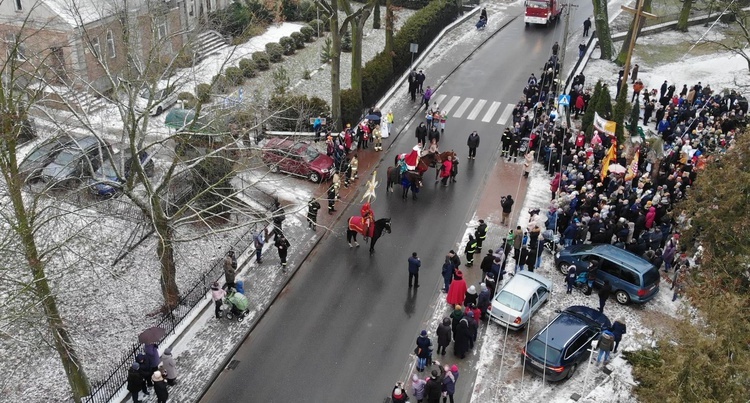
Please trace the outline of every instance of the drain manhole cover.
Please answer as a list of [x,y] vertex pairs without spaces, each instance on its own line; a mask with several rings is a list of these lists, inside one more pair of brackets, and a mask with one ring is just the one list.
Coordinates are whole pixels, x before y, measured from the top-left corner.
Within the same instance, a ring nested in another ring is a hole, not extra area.
[[230,370],[232,370],[236,368],[239,365],[240,361],[238,360],[233,360],[227,365],[227,369]]

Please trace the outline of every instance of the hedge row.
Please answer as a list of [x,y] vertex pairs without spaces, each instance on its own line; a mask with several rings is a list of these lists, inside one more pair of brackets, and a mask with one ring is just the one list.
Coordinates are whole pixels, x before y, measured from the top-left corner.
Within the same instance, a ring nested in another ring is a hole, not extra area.
[[399,77],[410,67],[411,62],[410,43],[417,43],[422,50],[428,46],[446,26],[453,22],[458,15],[458,8],[455,0],[433,0],[425,7],[416,12],[401,28],[394,36],[394,56],[389,55],[384,52],[379,53],[363,67],[362,76],[362,99],[358,101],[350,89],[341,92],[342,122],[356,122],[361,117],[362,105],[370,106],[375,104],[387,91],[395,81]]

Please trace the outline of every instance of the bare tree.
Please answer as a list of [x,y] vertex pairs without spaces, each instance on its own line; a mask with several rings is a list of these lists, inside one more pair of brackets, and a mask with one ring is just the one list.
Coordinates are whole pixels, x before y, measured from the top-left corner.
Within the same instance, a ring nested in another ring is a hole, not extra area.
[[[340,75],[341,39],[347,30],[347,24],[361,16],[364,12],[366,7],[363,7],[347,15],[342,22],[339,22],[339,3],[341,3],[344,10],[351,8],[347,0],[337,1],[315,0],[323,9],[326,15],[329,19],[332,43],[331,50],[331,88],[332,92],[331,105],[331,112],[334,123],[334,129],[340,130],[342,126],[341,117],[341,93]],[[361,45],[360,47],[360,70],[361,68]],[[360,86],[360,100],[361,98],[361,84]],[[360,73],[360,84],[361,82],[361,71]]]
[[[351,77],[350,84],[358,99],[362,100],[362,42],[365,24],[371,13],[373,8],[377,8],[377,0],[370,0],[355,12],[361,13],[350,20],[352,36],[352,56]],[[351,6],[351,2],[343,1],[342,5],[348,17],[355,13]]]
[[[0,66],[0,129],[2,133],[0,148],[0,173],[3,177],[5,197],[2,213],[8,232],[7,244],[21,259],[15,261],[27,270],[31,280],[19,282],[20,291],[30,294],[32,308],[41,310],[48,332],[65,372],[74,400],[78,402],[89,393],[89,383],[71,335],[59,310],[56,296],[52,290],[47,274],[47,261],[57,251],[56,247],[45,248],[41,245],[44,235],[40,228],[46,225],[49,218],[44,213],[44,204],[40,202],[39,196],[30,194],[24,190],[25,177],[19,169],[18,147],[26,132],[30,105],[28,101],[42,97],[40,89],[28,85],[30,75],[47,75],[50,53],[33,53],[28,45],[36,40],[42,27],[34,26],[27,16],[21,23],[13,40],[5,43],[7,56]],[[8,259],[8,249],[3,249],[3,260]]]
[[597,37],[601,55],[601,59],[610,60],[612,57],[612,49],[613,49],[611,36],[609,28],[609,23],[607,6],[608,2],[605,0],[592,0],[594,11],[594,20]]

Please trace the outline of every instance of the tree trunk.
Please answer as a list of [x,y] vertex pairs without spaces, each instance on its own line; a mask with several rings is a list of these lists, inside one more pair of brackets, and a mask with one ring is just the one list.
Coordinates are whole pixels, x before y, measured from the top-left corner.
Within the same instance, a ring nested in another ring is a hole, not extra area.
[[[90,394],[90,388],[88,379],[75,349],[73,341],[58,310],[56,298],[51,289],[45,271],[45,262],[40,259],[34,234],[35,232],[23,201],[22,185],[15,161],[14,155],[10,164],[3,166],[8,185],[7,192],[13,204],[15,218],[17,222],[14,229],[19,236],[23,249],[24,256],[33,276],[32,289],[36,297],[36,301],[40,302],[57,352],[64,369],[75,402],[81,402],[82,398]],[[15,153],[15,149],[10,151]]]
[[370,14],[370,8],[376,3],[371,1],[369,4],[365,5],[365,9],[360,16],[351,20],[352,38],[352,56],[351,79],[351,87],[357,95],[358,99],[362,100],[362,46],[364,27]]
[[330,27],[332,44],[331,47],[331,89],[332,93],[331,100],[331,107],[332,119],[334,124],[333,129],[336,131],[340,131],[342,127],[340,83],[340,68],[341,46],[341,38],[339,30],[338,9],[338,1],[333,0],[330,5],[332,10],[330,21]]
[[[623,66],[627,57],[628,45],[629,44],[634,31],[635,17],[629,27],[629,29],[623,41],[623,45],[620,50],[615,62],[618,66]],[[643,0],[642,11],[647,12],[652,12],[652,0]],[[638,28],[636,36],[636,40],[640,35],[643,28],[645,24],[645,20],[646,19],[642,18]]]
[[676,28],[678,31],[687,32],[688,30],[688,21],[692,5],[692,0],[683,0],[683,4],[681,10],[678,20]]
[[380,29],[381,27],[380,3],[380,2],[381,1],[377,1],[373,10],[373,23],[372,28],[375,29]]
[[394,15],[392,3],[392,0],[386,0],[386,11],[385,34],[385,52],[392,55],[393,49],[394,36],[393,32],[394,26]]
[[153,216],[154,228],[158,236],[157,253],[160,262],[161,272],[160,284],[164,300],[164,306],[165,310],[170,310],[177,306],[180,298],[179,291],[176,281],[176,268],[174,258],[174,229],[166,216],[165,217],[160,204],[157,200]]
[[607,5],[607,0],[592,0],[594,9],[594,19],[595,27],[601,54],[601,59],[611,60],[612,56],[612,41],[609,28]]

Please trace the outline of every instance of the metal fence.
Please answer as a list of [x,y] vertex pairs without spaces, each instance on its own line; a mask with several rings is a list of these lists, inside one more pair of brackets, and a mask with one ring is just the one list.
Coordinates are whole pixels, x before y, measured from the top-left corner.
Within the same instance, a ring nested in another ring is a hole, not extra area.
[[[172,335],[177,327],[201,301],[207,293],[212,283],[220,279],[223,274],[223,259],[218,259],[182,296],[176,307],[166,314],[156,326],[164,329],[166,333],[160,342]],[[128,371],[135,359],[136,355],[141,353],[141,343],[133,343],[129,348],[122,352],[119,359],[114,366],[108,376],[99,381],[92,382],[92,394],[84,399],[85,403],[105,403],[110,401],[119,391],[126,382]],[[264,223],[255,223],[226,250],[234,250],[238,257],[250,249],[254,252],[254,247],[252,233],[261,229]]]

